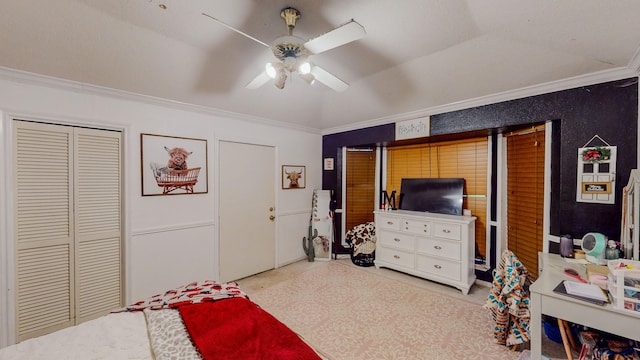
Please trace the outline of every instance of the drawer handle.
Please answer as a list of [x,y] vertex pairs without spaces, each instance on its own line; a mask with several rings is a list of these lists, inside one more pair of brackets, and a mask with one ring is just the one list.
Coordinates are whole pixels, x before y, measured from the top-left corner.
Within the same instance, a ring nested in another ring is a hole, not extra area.
[[395,258],[393,259],[399,259],[401,258],[397,255],[392,256]]
[[443,248],[441,246],[437,245],[436,245],[433,247],[437,250],[441,250]]
[[423,231],[423,232],[428,233],[428,229],[425,228]]
[[442,232],[446,233],[450,233],[451,231],[448,229],[443,229]]
[[402,240],[398,238],[394,238],[394,241],[399,242]]
[[436,264],[436,265],[433,266],[437,269],[442,269],[442,267],[441,266]]
[[395,224],[391,221],[388,221],[387,223],[388,225],[392,225]]

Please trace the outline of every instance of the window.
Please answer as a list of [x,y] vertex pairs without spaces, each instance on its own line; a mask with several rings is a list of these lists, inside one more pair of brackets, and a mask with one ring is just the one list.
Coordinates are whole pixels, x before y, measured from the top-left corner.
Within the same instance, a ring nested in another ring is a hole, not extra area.
[[487,137],[461,140],[405,146],[391,147],[387,148],[386,190],[389,195],[395,190],[398,198],[402,178],[465,178],[463,208],[471,210],[472,214],[477,217],[475,229],[476,247],[476,258],[484,260],[487,258],[486,234],[487,222],[487,208],[488,144]]

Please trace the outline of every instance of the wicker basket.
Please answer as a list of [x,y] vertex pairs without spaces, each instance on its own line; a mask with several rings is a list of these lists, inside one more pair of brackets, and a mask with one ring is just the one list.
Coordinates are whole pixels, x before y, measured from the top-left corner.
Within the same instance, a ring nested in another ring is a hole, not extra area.
[[191,193],[195,192],[193,188],[197,182],[200,169],[200,167],[183,170],[173,170],[156,178],[157,185],[163,188],[163,194],[167,194],[178,189],[184,189],[187,193]]

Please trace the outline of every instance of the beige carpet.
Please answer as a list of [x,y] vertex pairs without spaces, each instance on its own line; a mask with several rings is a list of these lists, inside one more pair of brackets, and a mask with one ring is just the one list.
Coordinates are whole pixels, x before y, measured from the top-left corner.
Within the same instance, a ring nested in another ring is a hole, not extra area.
[[252,300],[293,329],[324,354],[334,360],[383,359],[479,359],[518,359],[520,353],[511,351],[494,343],[491,330],[492,325],[489,312],[477,304],[451,297],[375,274],[371,271],[334,261],[310,268],[297,276],[249,294]]

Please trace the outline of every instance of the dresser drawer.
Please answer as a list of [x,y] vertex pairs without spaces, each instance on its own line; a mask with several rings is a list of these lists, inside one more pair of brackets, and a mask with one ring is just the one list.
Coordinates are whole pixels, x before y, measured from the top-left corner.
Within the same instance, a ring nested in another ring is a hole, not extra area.
[[432,255],[438,257],[442,257],[455,260],[461,260],[461,243],[458,241],[449,241],[430,238],[428,239],[419,239],[416,244],[416,251],[426,254]]
[[407,268],[414,268],[414,261],[415,257],[413,253],[406,252],[401,250],[383,247],[379,247],[376,252],[376,257],[385,262]]
[[397,217],[392,216],[388,216],[376,214],[375,217],[376,230],[381,229],[396,230],[400,230],[400,219]]
[[461,270],[460,263],[426,256],[417,256],[416,270],[422,271],[445,278],[453,280],[459,281],[461,276]]
[[413,235],[387,231],[381,230],[376,232],[377,241],[380,245],[395,248],[413,251],[415,247],[415,239]]
[[416,234],[425,236],[430,234],[431,224],[430,222],[411,219],[402,219],[402,230],[408,232]]
[[435,236],[455,240],[461,240],[461,226],[457,224],[441,223],[435,223],[431,226],[433,226],[433,230],[432,235]]

